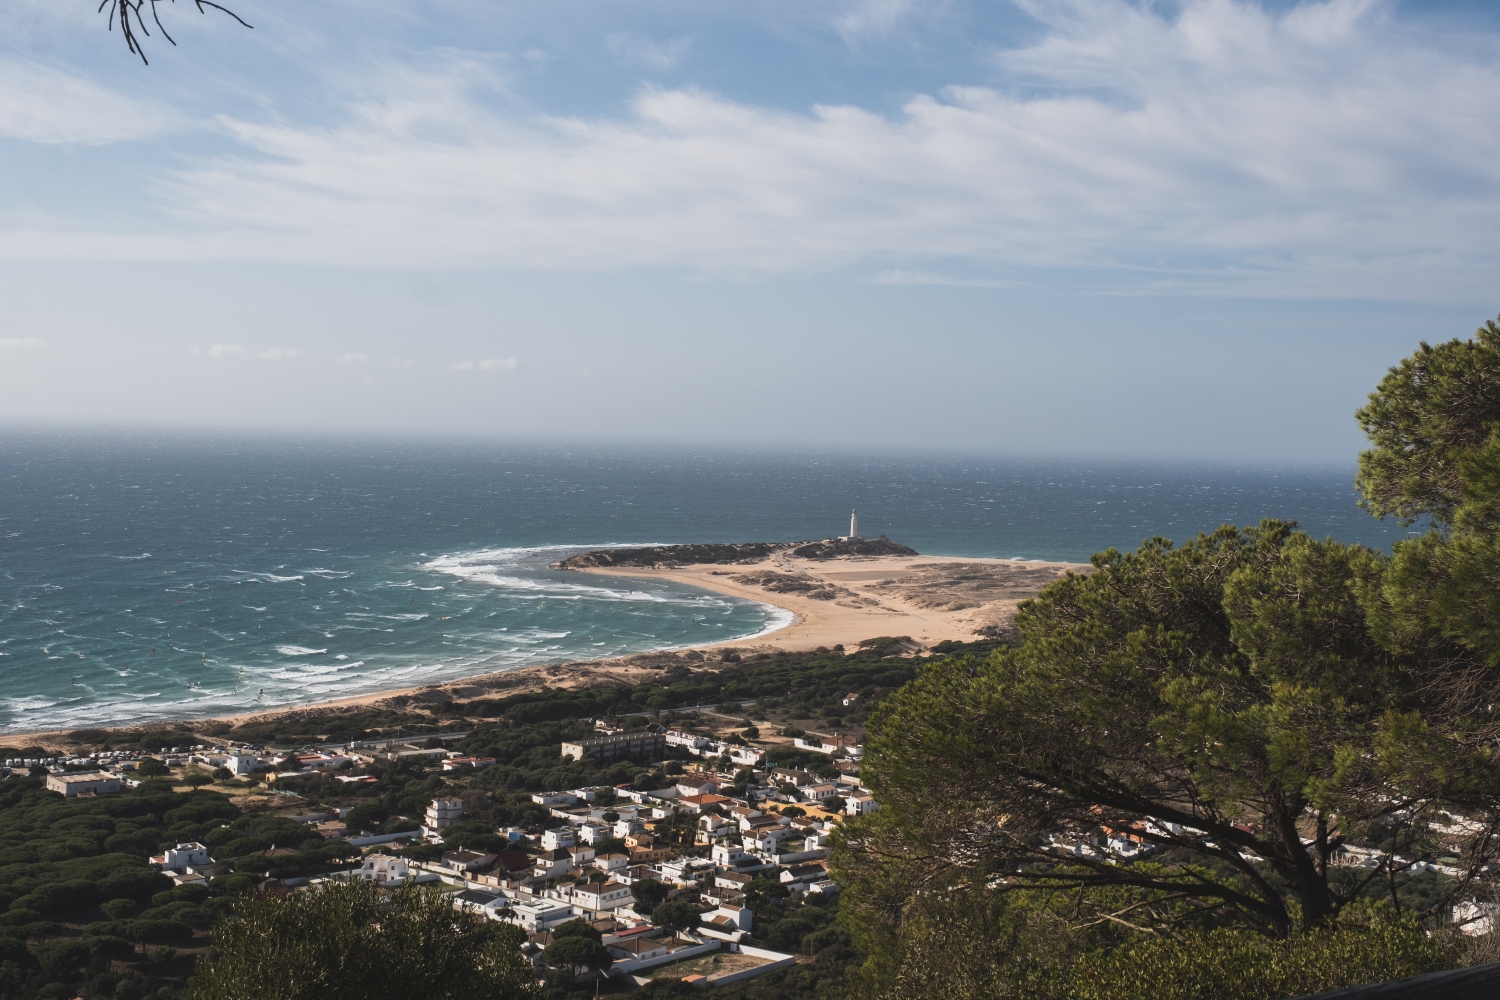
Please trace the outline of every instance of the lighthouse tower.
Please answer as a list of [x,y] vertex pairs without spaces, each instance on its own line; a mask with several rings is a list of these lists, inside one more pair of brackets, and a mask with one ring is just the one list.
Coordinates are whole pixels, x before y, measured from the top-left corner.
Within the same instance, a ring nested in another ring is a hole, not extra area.
[[849,534],[849,539],[855,539],[859,537],[858,528],[858,517],[857,508],[851,510],[851,514]]

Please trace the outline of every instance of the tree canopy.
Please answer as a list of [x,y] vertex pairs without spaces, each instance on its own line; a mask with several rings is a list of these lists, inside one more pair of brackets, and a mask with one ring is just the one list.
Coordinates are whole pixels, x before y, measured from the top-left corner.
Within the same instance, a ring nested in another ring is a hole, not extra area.
[[414,997],[451,1000],[518,1000],[536,995],[533,971],[520,957],[521,930],[455,910],[445,896],[414,885],[388,892],[367,882],[333,883],[317,891],[242,901],[235,919],[221,921],[215,928],[213,952],[202,960],[189,995],[194,1000],[405,1000]]
[[[1431,521],[1432,530],[1383,552],[1308,536],[1286,521],[1219,529],[1181,544],[1153,538],[1133,552],[1107,551],[1018,609],[1015,645],[987,657],[937,660],[872,715],[863,775],[883,808],[850,825],[834,851],[845,917],[870,955],[865,972],[873,991],[888,990],[925,967],[927,993],[942,992],[931,979],[970,969],[994,995],[997,969],[1006,983],[1079,996],[1078,969],[1101,981],[1112,955],[1180,966],[1216,946],[1239,962],[1296,963],[1310,934],[1362,960],[1346,964],[1344,976],[1379,976],[1447,960],[1418,922],[1442,911],[1493,857],[1500,824],[1500,776],[1493,765],[1500,683],[1500,328],[1490,322],[1472,339],[1422,349],[1393,370],[1358,416],[1374,446],[1362,456],[1358,483],[1373,514]],[[1413,865],[1440,852],[1456,877],[1418,879]],[[1332,967],[1297,981],[1302,992],[1343,984]],[[1376,973],[1377,954],[1407,956]]]

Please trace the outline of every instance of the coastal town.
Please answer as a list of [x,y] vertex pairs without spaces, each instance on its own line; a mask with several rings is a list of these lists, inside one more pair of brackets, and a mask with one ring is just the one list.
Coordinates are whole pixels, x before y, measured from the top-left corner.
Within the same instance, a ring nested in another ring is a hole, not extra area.
[[[137,750],[5,759],[6,776],[45,776],[44,787],[70,801],[126,794],[153,780],[185,781],[207,774],[221,787],[253,786],[278,817],[304,827],[303,843],[237,853],[246,842],[227,839],[228,822],[197,840],[177,842],[149,859],[181,896],[206,896],[227,880],[261,898],[320,890],[332,883],[362,881],[389,891],[416,885],[447,897],[453,908],[520,929],[522,953],[542,977],[557,966],[555,942],[581,934],[603,947],[592,967],[567,969],[567,976],[607,976],[615,988],[632,988],[665,976],[692,984],[729,985],[793,966],[804,957],[772,947],[757,933],[755,910],[768,899],[782,912],[808,907],[831,912],[838,890],[826,867],[832,837],[841,823],[879,808],[859,777],[863,746],[843,733],[762,734],[754,727],[715,735],[710,727],[680,728],[596,719],[588,733],[553,745],[559,762],[644,765],[641,781],[529,792],[531,822],[495,826],[476,839],[473,806],[486,797],[474,785],[497,762],[449,748],[467,732],[423,740],[371,740],[279,750],[231,741]],[[356,795],[393,769],[425,777],[441,789],[417,813],[374,820]],[[280,871],[278,859],[306,859],[312,836],[339,848],[337,863],[315,873]],[[297,789],[311,782],[331,786],[349,798],[319,796],[316,807]],[[793,757],[801,766],[777,765],[777,757]],[[261,873],[247,885],[243,872]]]

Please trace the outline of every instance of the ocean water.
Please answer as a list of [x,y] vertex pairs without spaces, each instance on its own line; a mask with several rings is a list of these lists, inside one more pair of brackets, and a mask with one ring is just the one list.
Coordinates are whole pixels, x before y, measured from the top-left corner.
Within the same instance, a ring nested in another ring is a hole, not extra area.
[[925,553],[1078,560],[1109,546],[1132,547],[1153,534],[1181,539],[1226,522],[1252,523],[1267,515],[1295,519],[1313,533],[1385,547],[1404,532],[1357,509],[1350,470],[744,452],[196,438],[12,431],[0,435],[0,732],[219,714],[314,701],[540,663],[696,645],[753,636],[786,623],[778,609],[657,581],[607,579],[548,568],[568,552],[608,545],[819,538],[846,532],[850,507],[859,506],[861,534],[886,534]]

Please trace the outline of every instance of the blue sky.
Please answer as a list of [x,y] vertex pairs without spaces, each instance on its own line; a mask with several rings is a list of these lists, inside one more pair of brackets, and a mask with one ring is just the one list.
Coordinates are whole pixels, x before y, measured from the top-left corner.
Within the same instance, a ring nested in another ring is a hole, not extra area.
[[182,2],[161,5],[178,47],[150,38],[144,67],[85,1],[10,0],[0,73],[0,422],[189,427],[1331,462],[1349,462],[1360,441],[1350,415],[1385,369],[1422,340],[1464,335],[1496,312],[1500,186],[1500,21],[1489,4],[1335,1],[1323,3],[900,0],[514,3],[483,0],[236,2],[253,32]]

